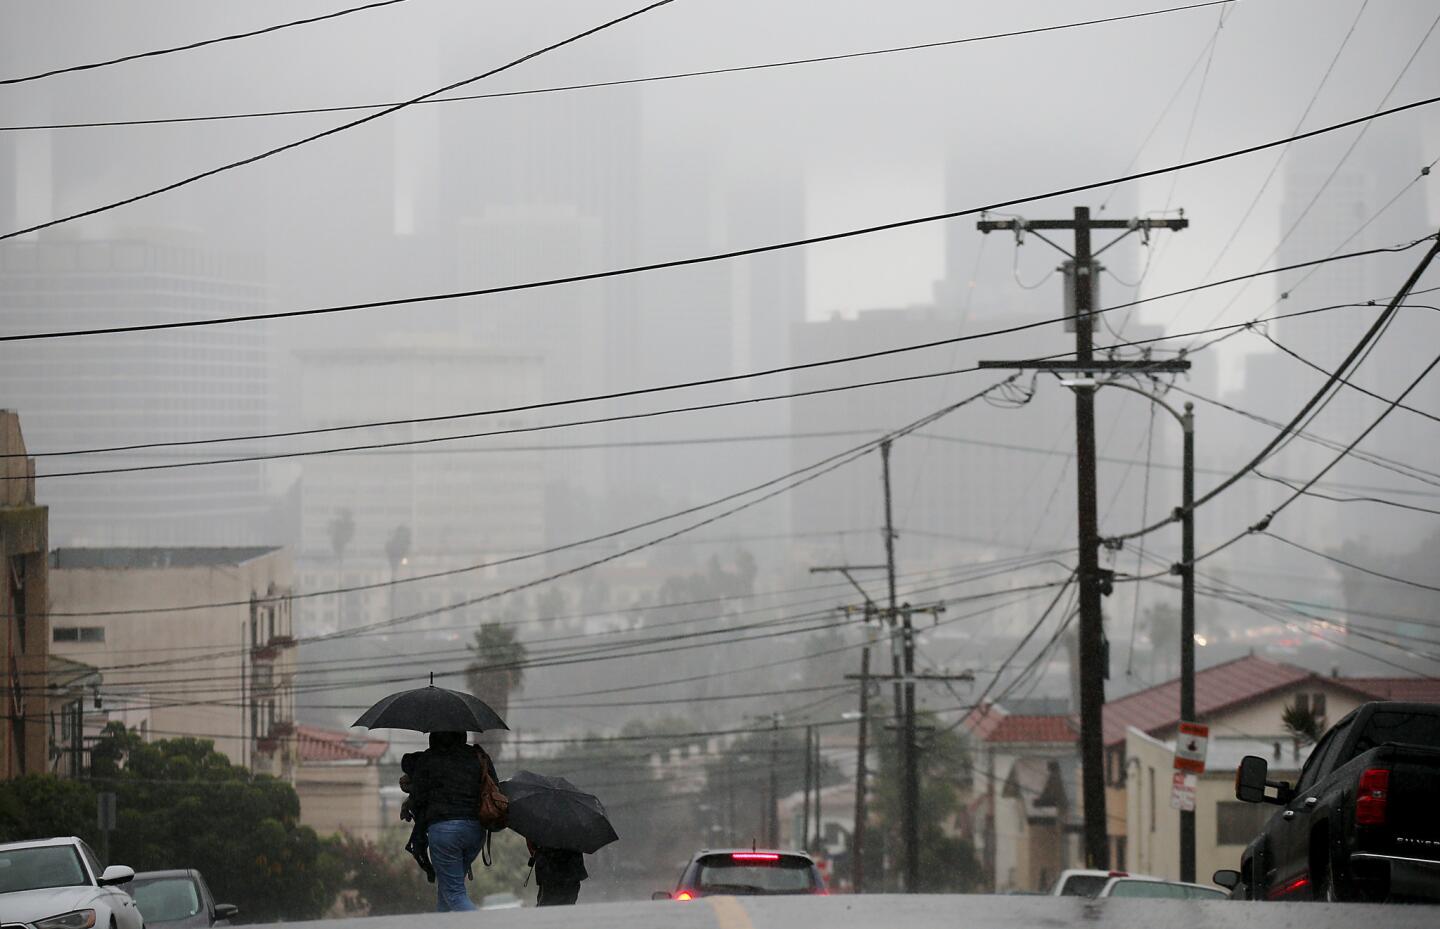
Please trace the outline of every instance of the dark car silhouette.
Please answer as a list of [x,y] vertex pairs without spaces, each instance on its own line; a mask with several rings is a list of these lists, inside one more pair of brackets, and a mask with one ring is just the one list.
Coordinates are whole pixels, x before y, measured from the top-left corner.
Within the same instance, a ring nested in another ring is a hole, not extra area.
[[146,926],[155,929],[206,929],[213,926],[229,926],[229,920],[238,914],[238,907],[226,903],[216,904],[203,876],[194,869],[169,870],[140,872],[126,887],[144,918]]

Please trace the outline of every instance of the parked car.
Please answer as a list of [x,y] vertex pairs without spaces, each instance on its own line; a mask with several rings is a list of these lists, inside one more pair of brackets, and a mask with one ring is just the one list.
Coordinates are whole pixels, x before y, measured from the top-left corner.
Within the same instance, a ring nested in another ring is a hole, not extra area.
[[238,907],[231,904],[216,904],[209,888],[200,872],[193,869],[178,869],[140,872],[126,888],[135,900],[149,929],[206,929],[213,926],[229,926],[229,920],[238,915]]
[[1396,702],[1366,703],[1339,721],[1316,744],[1295,785],[1269,779],[1266,759],[1251,755],[1243,759],[1236,774],[1236,799],[1282,806],[1247,847],[1242,857],[1239,881],[1252,899],[1385,900],[1440,900],[1440,809],[1435,799],[1440,793],[1440,705]]
[[828,893],[823,877],[812,858],[803,852],[761,849],[730,849],[726,850],[702,850],[695,855],[683,871],[675,890],[671,892],[658,891],[651,895],[653,899],[689,900],[708,895],[822,895]]
[[1229,897],[1228,891],[1195,883],[1171,881],[1139,875],[1110,878],[1096,895],[1097,898],[1181,899],[1188,900],[1223,900]]
[[501,892],[486,895],[482,898],[480,909],[487,910],[522,908],[523,902],[516,894],[509,892]]
[[[1132,876],[1127,872],[1118,870],[1068,869],[1061,872],[1048,895],[1057,896],[1072,896],[1095,897],[1113,878],[1128,878]],[[1141,878],[1152,879],[1145,875],[1134,875]]]
[[108,929],[144,929],[144,920],[133,899],[119,886],[133,880],[135,873],[130,867],[115,865],[102,868],[96,854],[78,837],[63,837],[0,844],[0,916],[7,928],[15,922],[25,929]]

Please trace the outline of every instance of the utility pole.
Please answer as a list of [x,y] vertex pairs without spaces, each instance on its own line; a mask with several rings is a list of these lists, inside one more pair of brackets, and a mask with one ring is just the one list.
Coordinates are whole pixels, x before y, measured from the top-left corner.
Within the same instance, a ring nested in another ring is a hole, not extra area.
[[[1076,341],[1075,363],[982,362],[982,366],[1078,371],[1092,375],[1087,381],[1078,379],[1070,384],[1074,389],[1077,450],[1079,637],[1081,696],[1080,716],[1084,841],[1087,868],[1109,868],[1109,855],[1103,759],[1103,731],[1104,682],[1108,675],[1101,603],[1102,579],[1099,563],[1094,402],[1094,373],[1126,368],[1150,371],[1175,370],[1165,366],[1181,364],[1188,370],[1188,362],[1136,362],[1095,361],[1093,357],[1093,319],[1099,267],[1094,258],[1134,231],[1142,231],[1147,240],[1151,229],[1183,230],[1189,226],[1186,219],[1091,220],[1089,207],[1076,206],[1070,220],[981,220],[976,227],[984,233],[1002,229],[1014,231],[1018,240],[1028,230],[1070,257],[1064,267],[1070,292]],[[1067,230],[1074,233],[1074,253],[1068,252],[1045,237],[1039,230]],[[1126,230],[1097,252],[1091,250],[1092,229]]]
[[[919,869],[918,812],[918,770],[914,732],[914,681],[900,682],[900,674],[913,675],[913,640],[908,612],[904,618],[900,650],[893,647],[898,614],[890,465],[891,440],[885,440],[880,444],[884,498],[885,533],[888,597],[888,615],[892,630],[892,666],[896,676],[895,689],[896,712],[901,716],[902,789],[901,820],[905,867],[904,891],[913,893],[918,885]],[[903,669],[900,663],[903,652]]]
[[[1195,683],[1194,492],[1194,404],[1187,401],[1181,422],[1183,427],[1182,528],[1182,562],[1172,568],[1172,573],[1178,568],[1182,578],[1180,720],[1186,722],[1196,722]],[[1196,834],[1195,811],[1182,809],[1180,813],[1180,880],[1193,883],[1196,879]]]
[[807,724],[805,728],[805,749],[804,772],[803,805],[802,822],[799,839],[795,846],[803,851],[810,832],[810,801],[813,775],[812,766],[812,740],[814,736],[814,726]]
[[769,808],[767,838],[768,847],[774,849],[779,847],[778,800],[778,742],[779,714],[773,714],[771,719],[770,761],[769,778]]

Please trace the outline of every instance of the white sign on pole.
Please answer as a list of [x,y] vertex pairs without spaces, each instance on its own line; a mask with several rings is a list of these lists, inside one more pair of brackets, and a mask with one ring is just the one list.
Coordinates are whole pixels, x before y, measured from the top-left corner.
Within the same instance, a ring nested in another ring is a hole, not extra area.
[[1174,809],[1185,811],[1194,811],[1196,807],[1196,788],[1198,779],[1195,774],[1177,770],[1173,773],[1170,806]]
[[1194,774],[1204,773],[1208,736],[1208,725],[1181,722],[1177,736],[1173,765],[1176,770]]

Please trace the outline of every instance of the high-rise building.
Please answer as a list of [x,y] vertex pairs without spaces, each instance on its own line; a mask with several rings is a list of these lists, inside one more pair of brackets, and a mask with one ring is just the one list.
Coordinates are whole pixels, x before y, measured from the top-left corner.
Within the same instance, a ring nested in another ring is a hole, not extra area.
[[[264,328],[243,324],[67,339],[7,343],[0,351],[0,399],[24,416],[32,453],[249,435],[267,431],[273,423],[272,360]],[[226,317],[260,311],[268,305],[261,270],[252,263],[211,251],[181,235],[159,234],[108,240],[45,239],[0,245],[0,296],[9,333]],[[51,542],[62,545],[196,545],[251,544],[273,538],[265,465],[246,463],[44,479],[44,493],[51,506]],[[154,451],[37,458],[39,477],[69,471],[141,467],[194,460],[195,449]],[[225,457],[230,447],[212,449],[204,457]]]

